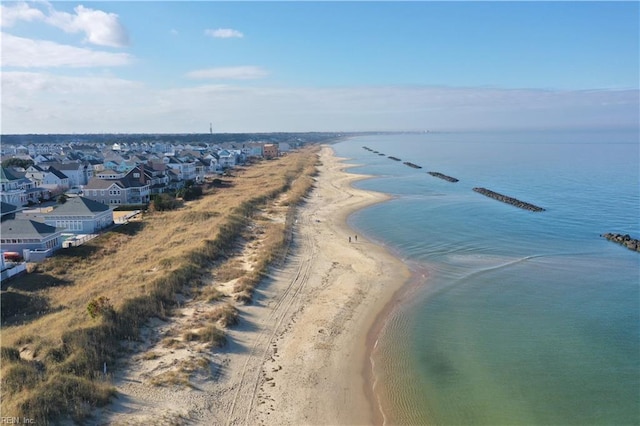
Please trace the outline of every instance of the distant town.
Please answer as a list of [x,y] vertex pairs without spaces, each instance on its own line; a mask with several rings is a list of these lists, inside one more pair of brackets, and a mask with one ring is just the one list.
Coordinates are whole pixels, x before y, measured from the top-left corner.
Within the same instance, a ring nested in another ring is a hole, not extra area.
[[3,135],[1,141],[2,168],[0,176],[1,219],[2,269],[6,271],[11,264],[26,261],[39,261],[50,256],[58,249],[79,244],[128,217],[114,214],[114,210],[140,211],[157,199],[184,195],[186,190],[230,173],[239,165],[247,166],[256,161],[275,159],[306,144],[338,139],[353,134],[323,133],[208,134],[165,134]]

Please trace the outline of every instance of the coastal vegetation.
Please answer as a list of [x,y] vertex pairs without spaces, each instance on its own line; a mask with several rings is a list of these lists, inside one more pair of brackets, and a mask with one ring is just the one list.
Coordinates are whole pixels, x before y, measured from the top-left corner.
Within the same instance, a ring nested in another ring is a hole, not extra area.
[[[183,202],[174,209],[152,209],[139,220],[120,226],[81,246],[65,249],[43,263],[30,265],[28,274],[10,281],[2,293],[3,309],[2,346],[2,384],[1,407],[3,415],[32,418],[39,423],[68,418],[78,421],[84,420],[94,406],[106,405],[115,392],[109,374],[124,354],[132,355],[123,343],[141,340],[140,328],[152,318],[168,319],[183,300],[198,299],[215,305],[198,329],[167,338],[165,344],[178,347],[194,340],[213,349],[225,343],[224,329],[238,322],[238,311],[234,304],[250,302],[255,288],[273,263],[284,260],[291,238],[295,206],[301,202],[313,185],[317,159],[317,146],[309,146],[274,161],[266,161],[234,171],[234,176],[225,178],[225,186],[204,186],[201,199]],[[154,379],[157,385],[188,384],[190,374],[205,367],[206,359]],[[242,243],[251,243],[256,247],[248,268],[234,267],[233,255]],[[233,277],[236,281],[230,293],[223,293],[208,284],[219,271],[221,280]],[[286,209],[285,221],[274,221],[268,213],[274,208]],[[11,311],[4,312],[4,300],[13,300]],[[253,237],[249,231],[259,227],[259,238]]]

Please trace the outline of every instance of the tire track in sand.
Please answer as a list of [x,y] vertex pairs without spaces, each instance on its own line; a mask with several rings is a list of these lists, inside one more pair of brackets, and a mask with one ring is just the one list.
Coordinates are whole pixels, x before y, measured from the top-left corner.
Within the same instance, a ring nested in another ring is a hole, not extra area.
[[[304,230],[310,229],[311,217],[316,210],[304,209],[298,216],[298,221],[302,222],[303,226],[294,231],[293,235],[294,241],[299,238],[298,256],[296,268],[287,286],[280,294],[267,317],[266,322],[261,325],[261,330],[254,340],[248,356],[243,366],[240,378],[227,418],[226,425],[248,424],[254,405],[259,386],[264,380],[262,379],[263,367],[271,349],[274,338],[282,329],[283,324],[293,319],[293,313],[291,309],[295,302],[300,302],[300,294],[310,277],[312,261],[316,254],[317,250],[314,239],[310,232]],[[239,406],[238,401],[249,402],[243,406]]]

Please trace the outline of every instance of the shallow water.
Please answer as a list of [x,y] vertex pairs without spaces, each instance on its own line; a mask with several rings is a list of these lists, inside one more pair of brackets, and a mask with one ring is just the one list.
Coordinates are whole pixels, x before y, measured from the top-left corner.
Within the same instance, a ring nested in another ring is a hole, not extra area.
[[[383,135],[356,138],[334,145],[337,154],[361,165],[350,170],[378,177],[357,183],[357,187],[393,194],[393,200],[359,211],[349,219],[352,226],[395,251],[401,258],[429,272],[410,299],[390,313],[372,356],[376,388],[389,424],[638,424],[640,420],[640,316],[639,311],[640,255],[599,237],[604,232],[621,232],[640,237],[639,155],[637,134],[625,133],[539,133]],[[546,212],[533,213],[493,200],[470,190],[478,185],[546,208]],[[423,166],[419,171],[362,149],[363,145]],[[451,183],[425,174],[434,170],[460,179],[459,183]]]

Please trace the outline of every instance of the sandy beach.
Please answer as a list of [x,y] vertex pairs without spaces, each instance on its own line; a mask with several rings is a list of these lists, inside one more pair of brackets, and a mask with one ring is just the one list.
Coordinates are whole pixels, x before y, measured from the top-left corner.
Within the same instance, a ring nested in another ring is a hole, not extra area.
[[[273,425],[330,424],[374,424],[379,418],[368,378],[370,368],[368,335],[379,314],[409,277],[408,268],[385,249],[358,235],[347,226],[346,219],[354,211],[386,199],[386,195],[354,189],[350,184],[363,177],[343,172],[348,165],[335,157],[330,146],[322,146],[316,186],[305,205],[299,208],[292,245],[287,262],[258,287],[252,304],[240,307],[240,323],[228,330],[228,344],[211,355],[211,361],[216,367],[209,377],[197,380],[192,386],[152,386],[148,381],[149,373],[164,363],[177,363],[194,356],[190,349],[169,351],[161,360],[136,357],[112,379],[119,395],[115,402],[94,414],[95,424],[147,424],[161,421],[176,424]],[[172,326],[171,321],[180,321],[199,312],[199,306],[187,306],[179,318],[165,322],[159,321],[144,332],[149,339]]]

